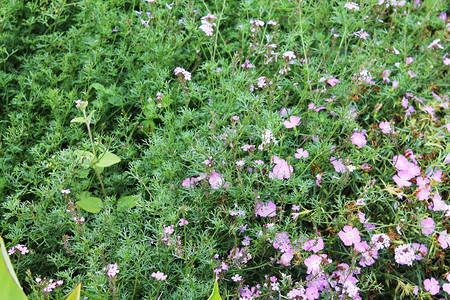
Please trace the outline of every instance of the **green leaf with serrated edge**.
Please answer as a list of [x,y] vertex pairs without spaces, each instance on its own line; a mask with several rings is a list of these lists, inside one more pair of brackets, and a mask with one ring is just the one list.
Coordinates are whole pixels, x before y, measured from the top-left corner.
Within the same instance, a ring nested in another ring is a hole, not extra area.
[[135,196],[124,196],[119,199],[117,203],[117,208],[120,212],[121,211],[133,208],[136,206],[137,201],[137,197]]
[[13,299],[24,300],[28,299],[21,287],[12,265],[10,261],[9,256],[7,253],[3,238],[1,236],[0,239],[1,256],[0,263],[0,295],[2,299]]
[[102,203],[101,199],[96,197],[86,197],[76,202],[76,203],[79,207],[88,212],[95,213],[96,213],[100,212]]
[[222,299],[219,293],[219,289],[217,279],[217,277],[214,284],[214,288],[213,291],[211,295],[208,299],[209,300],[222,300]]
[[81,288],[82,284],[81,281],[80,281],[76,288],[70,293],[66,299],[67,300],[80,300],[81,298]]
[[96,167],[108,167],[115,164],[119,163],[121,160],[118,156],[110,152],[105,152],[100,158],[96,165]]
[[73,119],[69,122],[74,123],[81,123],[85,122],[85,121],[84,117],[77,117]]

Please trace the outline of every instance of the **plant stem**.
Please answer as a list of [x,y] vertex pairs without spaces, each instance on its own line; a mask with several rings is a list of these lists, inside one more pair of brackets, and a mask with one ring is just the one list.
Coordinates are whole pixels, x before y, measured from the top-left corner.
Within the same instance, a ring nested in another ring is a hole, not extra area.
[[[93,140],[92,135],[90,128],[90,122],[87,118],[85,109],[82,110],[86,125],[87,125],[87,128],[93,151],[95,161],[96,159],[97,161],[97,157]],[[97,167],[95,166],[94,165],[94,169],[98,179],[101,185],[104,196],[106,198],[107,196],[105,188],[100,176],[100,174]]]

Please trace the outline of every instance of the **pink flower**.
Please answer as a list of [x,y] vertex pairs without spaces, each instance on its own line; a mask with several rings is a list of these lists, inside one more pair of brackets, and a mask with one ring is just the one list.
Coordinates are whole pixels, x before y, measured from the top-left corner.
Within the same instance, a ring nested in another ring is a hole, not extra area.
[[190,178],[187,178],[183,180],[182,185],[184,187],[189,189],[190,188],[192,189],[197,182],[196,178],[194,177]]
[[296,58],[296,56],[293,51],[288,51],[283,54],[283,59],[287,61],[290,61]]
[[421,109],[426,112],[432,116],[433,118],[434,116],[434,108],[430,106],[426,106]]
[[423,233],[428,235],[432,234],[435,228],[435,223],[433,219],[432,218],[428,218],[426,219],[425,219],[421,222],[422,232]]
[[287,163],[284,159],[280,159],[276,156],[272,156],[272,162],[275,163],[273,170],[269,172],[269,178],[272,179],[277,178],[281,180],[285,179],[289,179],[291,174],[293,173],[293,167]]
[[442,286],[442,288],[446,293],[450,295],[450,284],[448,283],[444,283]]
[[239,274],[234,274],[236,275],[231,278],[234,282],[239,282],[243,279],[242,278]]
[[115,277],[120,271],[119,271],[117,263],[113,264],[109,264],[108,266],[107,275],[111,278]]
[[338,235],[343,242],[345,246],[350,246],[353,244],[357,245],[356,244],[360,243],[361,239],[359,229],[355,228],[350,225],[346,225],[345,227],[344,225],[343,231],[338,232]]
[[8,251],[8,255],[11,255],[15,253],[17,249],[22,255],[24,255],[30,252],[29,251],[28,249],[25,245],[19,244],[18,244],[9,250]]
[[261,217],[275,217],[276,215],[276,205],[271,201],[267,202],[269,203],[258,202],[256,208],[257,211],[256,211],[255,215],[259,215]]
[[214,171],[213,172],[209,179],[209,182],[212,188],[218,190],[224,183],[222,176],[218,173]]
[[260,88],[262,88],[267,85],[266,78],[267,77],[263,76],[258,78],[257,86]]
[[346,169],[346,167],[343,163],[343,161],[341,157],[339,160],[334,157],[331,157],[330,160],[334,167],[336,172],[339,173],[345,173]]
[[450,245],[450,235],[449,233],[448,235],[446,230],[440,232],[440,237],[439,235],[438,241],[443,249],[445,249],[449,247]]
[[176,67],[174,71],[175,75],[176,75],[183,78],[188,81],[192,80],[191,79],[191,73],[180,67]]
[[310,300],[314,300],[319,298],[320,297],[318,288],[314,286],[310,286],[312,287],[307,287],[307,290],[306,288],[304,299]]
[[179,221],[179,226],[184,226],[189,224],[189,222],[183,218],[182,217]]
[[371,244],[374,245],[377,250],[383,249],[384,248],[388,248],[390,245],[390,238],[386,234],[380,233],[382,234],[375,234],[371,239]]
[[317,174],[316,177],[316,185],[319,186],[320,186],[320,185],[322,178],[322,174]]
[[61,194],[62,193],[67,195],[71,193],[70,189],[63,189],[65,190],[61,190]]
[[299,125],[301,117],[295,116],[291,116],[289,121],[285,121],[284,124],[285,127],[288,128],[293,128]]
[[390,122],[382,122],[379,124],[379,128],[383,131],[382,132],[386,134],[391,133],[391,126]]
[[353,33],[353,35],[360,37],[362,39],[367,39],[368,36],[369,38],[369,34],[365,31],[362,29],[358,31]]
[[327,255],[325,254],[319,255],[313,254],[304,261],[305,266],[307,266],[307,274],[310,274],[314,276],[318,274],[322,273],[321,266],[322,262],[326,262],[331,263],[331,259],[327,259]]
[[444,49],[444,47],[438,43],[442,40],[441,39],[437,39],[433,41],[428,47],[430,49],[435,49],[439,48],[440,49]]
[[284,253],[282,255],[279,262],[277,263],[280,263],[285,266],[289,266],[291,261],[293,257],[293,252],[292,250]]
[[440,288],[439,283],[435,278],[430,278],[432,279],[425,279],[423,283],[424,283],[424,287],[426,291],[430,292],[431,295],[435,295],[439,293]]
[[397,81],[393,81],[392,85],[392,89],[396,89],[399,85],[399,82]]
[[309,156],[309,154],[307,150],[303,150],[303,148],[299,148],[301,149],[297,149],[297,153],[295,153],[294,157],[298,159],[304,158],[308,158]]
[[338,82],[339,83],[341,82],[337,79],[335,78],[331,78],[327,80],[327,83],[331,85],[331,86],[335,86]]
[[165,280],[167,279],[167,275],[166,275],[163,273],[159,271],[155,272],[154,271],[151,275],[151,277],[153,277],[158,280]]
[[324,243],[322,238],[320,237],[319,237],[315,239],[309,240],[303,244],[302,248],[306,251],[312,251],[315,253],[316,253],[324,249]]
[[206,36],[212,36],[214,32],[214,30],[212,26],[212,24],[208,23],[203,23],[199,28],[204,32]]
[[366,145],[367,141],[365,136],[364,134],[364,130],[363,132],[359,132],[355,131],[352,136],[351,139],[352,143],[361,148],[365,145]]
[[346,8],[350,10],[354,10],[359,11],[359,7],[357,3],[353,2],[348,2],[343,6]]
[[406,60],[406,65],[407,65],[411,64],[414,60],[412,57],[407,57]]
[[398,264],[411,266],[416,258],[414,249],[408,244],[404,244],[399,246],[395,249],[395,259]]

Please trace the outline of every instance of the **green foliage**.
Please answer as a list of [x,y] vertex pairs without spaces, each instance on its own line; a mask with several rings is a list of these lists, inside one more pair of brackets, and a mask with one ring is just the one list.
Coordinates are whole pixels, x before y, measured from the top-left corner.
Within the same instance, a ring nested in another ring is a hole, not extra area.
[[[355,272],[361,298],[431,297],[422,282],[434,276],[443,285],[450,263],[438,239],[442,231],[450,232],[447,212],[430,210],[438,194],[447,205],[449,197],[448,84],[448,22],[439,16],[450,8],[446,1],[411,1],[401,7],[382,5],[376,0],[360,2],[358,11],[344,7],[348,1],[177,1],[170,3],[133,0],[30,1],[6,0],[0,7],[0,231],[9,249],[18,244],[26,244],[31,253],[9,257],[17,272],[17,281],[5,276],[13,289],[20,282],[31,299],[51,298],[136,299],[239,299],[244,291],[260,290],[260,298],[285,297],[292,289],[308,286],[306,260],[314,254],[300,246],[307,240],[323,237],[325,248],[319,252],[334,261],[321,270],[330,276],[347,265]],[[366,243],[377,233],[389,234],[391,247],[379,251],[373,265],[362,268],[358,251],[343,244],[338,234],[346,224],[357,228]],[[392,158],[402,155],[412,158],[407,149],[413,152],[422,177],[429,180],[430,196],[419,200],[418,175],[409,186],[399,187],[392,177],[398,173]],[[394,250],[402,244],[425,244],[427,252],[411,266],[397,264]],[[284,253],[273,244],[281,233],[287,233],[293,251],[289,266],[279,263]],[[289,178],[273,179],[276,157],[294,169]],[[63,286],[45,294],[35,278],[63,280]],[[275,217],[257,216],[259,202],[276,204]],[[213,36],[207,36],[200,27],[208,12],[218,18],[212,21]],[[361,148],[350,141],[355,130],[363,133],[368,143]],[[432,235],[423,234],[421,222],[432,217],[436,223]],[[341,293],[324,287],[320,295],[324,298],[338,298]],[[295,129],[284,126],[291,116],[302,117]],[[174,72],[178,66],[191,73],[191,80]],[[392,133],[382,133],[380,123],[390,122]],[[310,156],[296,159],[299,149],[307,150]],[[333,158],[342,163],[342,173],[332,165]],[[211,295],[211,271],[218,273]],[[161,281],[151,275],[159,271],[168,276]],[[439,38],[444,49],[428,47]],[[364,39],[355,34],[362,29],[370,35]],[[108,275],[115,262],[120,273]],[[265,141],[268,129],[276,142]],[[333,86],[327,82],[331,77],[341,81]],[[287,51],[292,51],[296,58],[288,62]],[[409,105],[416,110],[409,116],[405,115]],[[421,287],[416,296],[412,291],[415,286]],[[432,175],[440,169],[443,176]],[[440,297],[447,296],[441,288]]]
[[208,300],[222,300],[222,299],[219,293],[219,289],[217,281],[217,278],[214,283],[213,292],[212,291],[210,298],[209,296]]
[[0,250],[1,255],[0,266],[0,279],[1,285],[0,287],[1,291],[0,293],[3,298],[8,299],[28,299],[24,293],[10,260],[2,237],[0,237]]

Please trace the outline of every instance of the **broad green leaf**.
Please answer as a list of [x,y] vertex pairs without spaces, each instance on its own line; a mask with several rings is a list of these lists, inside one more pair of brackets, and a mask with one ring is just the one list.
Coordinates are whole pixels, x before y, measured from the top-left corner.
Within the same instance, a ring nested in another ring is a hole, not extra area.
[[209,300],[222,300],[222,299],[219,293],[219,289],[217,279],[217,277],[214,284],[214,288],[213,291],[211,295],[208,299]]
[[92,117],[96,110],[92,110],[94,111],[90,111],[92,112],[89,114],[87,118],[87,122],[90,124]]
[[95,213],[96,213],[100,212],[102,203],[101,199],[96,197],[85,197],[75,203],[78,205],[78,206],[88,212]]
[[91,88],[92,86],[95,90],[100,91],[104,91],[105,89],[105,87],[101,84],[97,83],[93,83],[92,85],[91,83]]
[[80,178],[85,178],[89,175],[90,169],[83,169],[77,172],[77,177]]
[[117,208],[120,212],[121,211],[133,208],[136,206],[137,201],[137,197],[135,196],[124,196],[119,199],[117,203]]
[[82,284],[81,281],[80,281],[76,288],[70,293],[66,299],[67,300],[80,300],[81,296],[81,288]]
[[81,123],[85,122],[85,121],[84,117],[77,117],[73,119],[69,122],[74,123]]
[[0,265],[0,298],[5,299],[24,300],[28,299],[23,290],[19,282],[12,265],[9,259],[9,255],[7,253],[3,238],[0,236],[0,246],[1,250]]
[[110,152],[105,152],[103,156],[101,156],[101,157],[96,165],[96,167],[108,167],[115,164],[119,163],[121,160],[118,156]]

